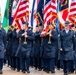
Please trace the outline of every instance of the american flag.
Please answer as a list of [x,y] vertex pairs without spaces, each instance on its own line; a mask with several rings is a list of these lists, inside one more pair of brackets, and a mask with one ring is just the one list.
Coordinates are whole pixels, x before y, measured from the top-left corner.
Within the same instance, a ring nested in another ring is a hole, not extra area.
[[57,15],[56,8],[57,10],[57,0],[46,0],[44,7],[44,30],[47,31],[48,29],[48,25],[46,25],[50,22],[54,21],[56,19]]
[[28,21],[29,19],[29,0],[19,0],[20,2],[18,7],[14,16],[12,25],[19,28],[20,30],[21,28],[22,22]]
[[66,23],[64,22],[68,20],[68,13],[69,15],[68,11],[69,5],[69,0],[60,0],[59,2],[58,0],[59,6],[58,19],[60,23],[59,27],[61,31],[65,26],[64,23]]
[[72,23],[76,25],[76,0],[72,0],[71,3],[69,15],[69,19]]
[[13,17],[15,13],[19,3],[18,1],[20,0],[13,0],[12,3],[12,17]]

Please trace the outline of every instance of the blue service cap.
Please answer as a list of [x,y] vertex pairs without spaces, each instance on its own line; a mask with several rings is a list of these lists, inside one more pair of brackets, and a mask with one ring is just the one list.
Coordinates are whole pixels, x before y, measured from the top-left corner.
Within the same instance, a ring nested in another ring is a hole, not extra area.
[[69,20],[68,22],[67,20],[65,23],[65,26],[69,26],[70,24]]

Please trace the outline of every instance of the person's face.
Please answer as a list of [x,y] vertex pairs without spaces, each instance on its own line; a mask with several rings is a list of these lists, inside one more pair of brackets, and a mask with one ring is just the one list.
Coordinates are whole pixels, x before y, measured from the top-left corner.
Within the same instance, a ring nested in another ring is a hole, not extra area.
[[26,30],[27,29],[27,25],[23,24],[22,26],[22,30]]
[[39,27],[36,27],[36,31],[39,31]]
[[54,28],[54,26],[50,24],[49,27],[50,30]]
[[39,30],[42,31],[43,30],[43,26],[39,26]]
[[65,26],[65,29],[68,30],[69,30],[69,26]]
[[74,32],[76,32],[76,27],[73,28]]

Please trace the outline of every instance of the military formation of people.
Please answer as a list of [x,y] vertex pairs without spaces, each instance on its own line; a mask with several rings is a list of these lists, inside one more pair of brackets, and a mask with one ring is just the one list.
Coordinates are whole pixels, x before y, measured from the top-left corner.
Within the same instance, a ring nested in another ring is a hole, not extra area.
[[22,30],[18,30],[12,26],[11,25],[7,33],[5,31],[1,26],[2,25],[0,22],[0,74],[4,73],[2,71],[3,67],[3,63],[6,64],[8,64],[8,68],[9,67],[13,70],[17,70],[18,72],[22,71],[24,73],[30,73],[30,67],[33,68],[35,68],[35,70],[42,71],[42,70],[48,73],[55,73],[55,69],[59,69],[57,70],[63,69],[63,71],[64,75],[67,75],[71,73],[76,73],[76,26],[72,27],[72,29],[70,29],[69,24],[70,26],[70,22],[68,21],[66,21],[64,25],[65,25],[65,28],[62,30],[58,32],[55,29],[55,25],[51,23],[48,23],[48,26],[49,28],[45,35],[41,35],[42,32],[44,27],[43,28],[43,24],[40,23],[40,24],[36,26],[36,32],[34,32],[33,33],[32,28],[28,28],[28,24],[27,22],[23,22],[22,25]]

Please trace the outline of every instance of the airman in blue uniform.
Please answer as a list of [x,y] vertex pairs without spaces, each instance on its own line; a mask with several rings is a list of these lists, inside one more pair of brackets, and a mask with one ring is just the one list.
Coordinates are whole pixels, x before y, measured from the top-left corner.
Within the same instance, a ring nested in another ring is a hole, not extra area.
[[[24,74],[25,72],[30,73],[29,69],[30,63],[30,55],[32,47],[32,41],[34,37],[33,38],[33,34],[32,31],[28,29],[28,23],[27,22],[23,22],[22,25],[22,30],[20,30],[17,36],[18,38],[22,38],[21,39],[18,50],[19,50],[17,56],[19,56],[21,60],[21,69]],[[26,62],[26,66],[25,64]]]
[[49,31],[47,32],[46,36],[43,37],[43,58],[45,59],[44,64],[45,62],[45,68],[47,73],[49,73],[51,69],[52,74],[53,73],[55,73],[55,61],[57,49],[57,42],[58,38],[57,33],[54,29],[54,25],[52,23],[48,23],[49,27]]
[[[67,21],[65,23],[65,29],[63,29],[60,33],[60,42],[59,40],[60,46],[60,50],[62,53],[62,59],[64,62],[63,61],[64,65],[64,75],[68,75],[68,71],[69,73],[71,71],[71,67],[73,66],[74,54],[73,55],[74,45],[74,31],[70,29],[69,28],[70,23],[71,22]],[[72,65],[71,65],[71,64],[72,64]]]
[[75,74],[76,72],[76,25],[74,28],[74,62]]
[[0,74],[4,73],[2,71],[3,67],[4,55],[4,51],[6,51],[6,33],[4,29],[2,27],[2,23],[0,21]]
[[35,69],[39,69],[40,72],[41,70],[41,62],[40,51],[41,43],[41,39],[40,35],[41,33],[39,29],[39,25],[37,25],[36,28],[36,32],[34,34],[35,38],[35,42],[34,46],[35,48],[34,49],[34,53],[35,65]]
[[17,36],[17,29],[15,27],[13,31],[12,32],[12,36],[13,34],[12,39],[13,37],[12,48],[12,67],[14,71],[17,67],[17,71],[20,71],[20,59],[16,57],[16,53],[18,48],[19,42],[19,38]]
[[12,26],[11,25],[7,33],[7,45],[6,54],[8,62],[8,66],[11,66],[11,70],[12,68],[14,71],[13,62],[13,58],[12,54],[13,48],[13,41],[14,43],[13,35],[14,27]]

